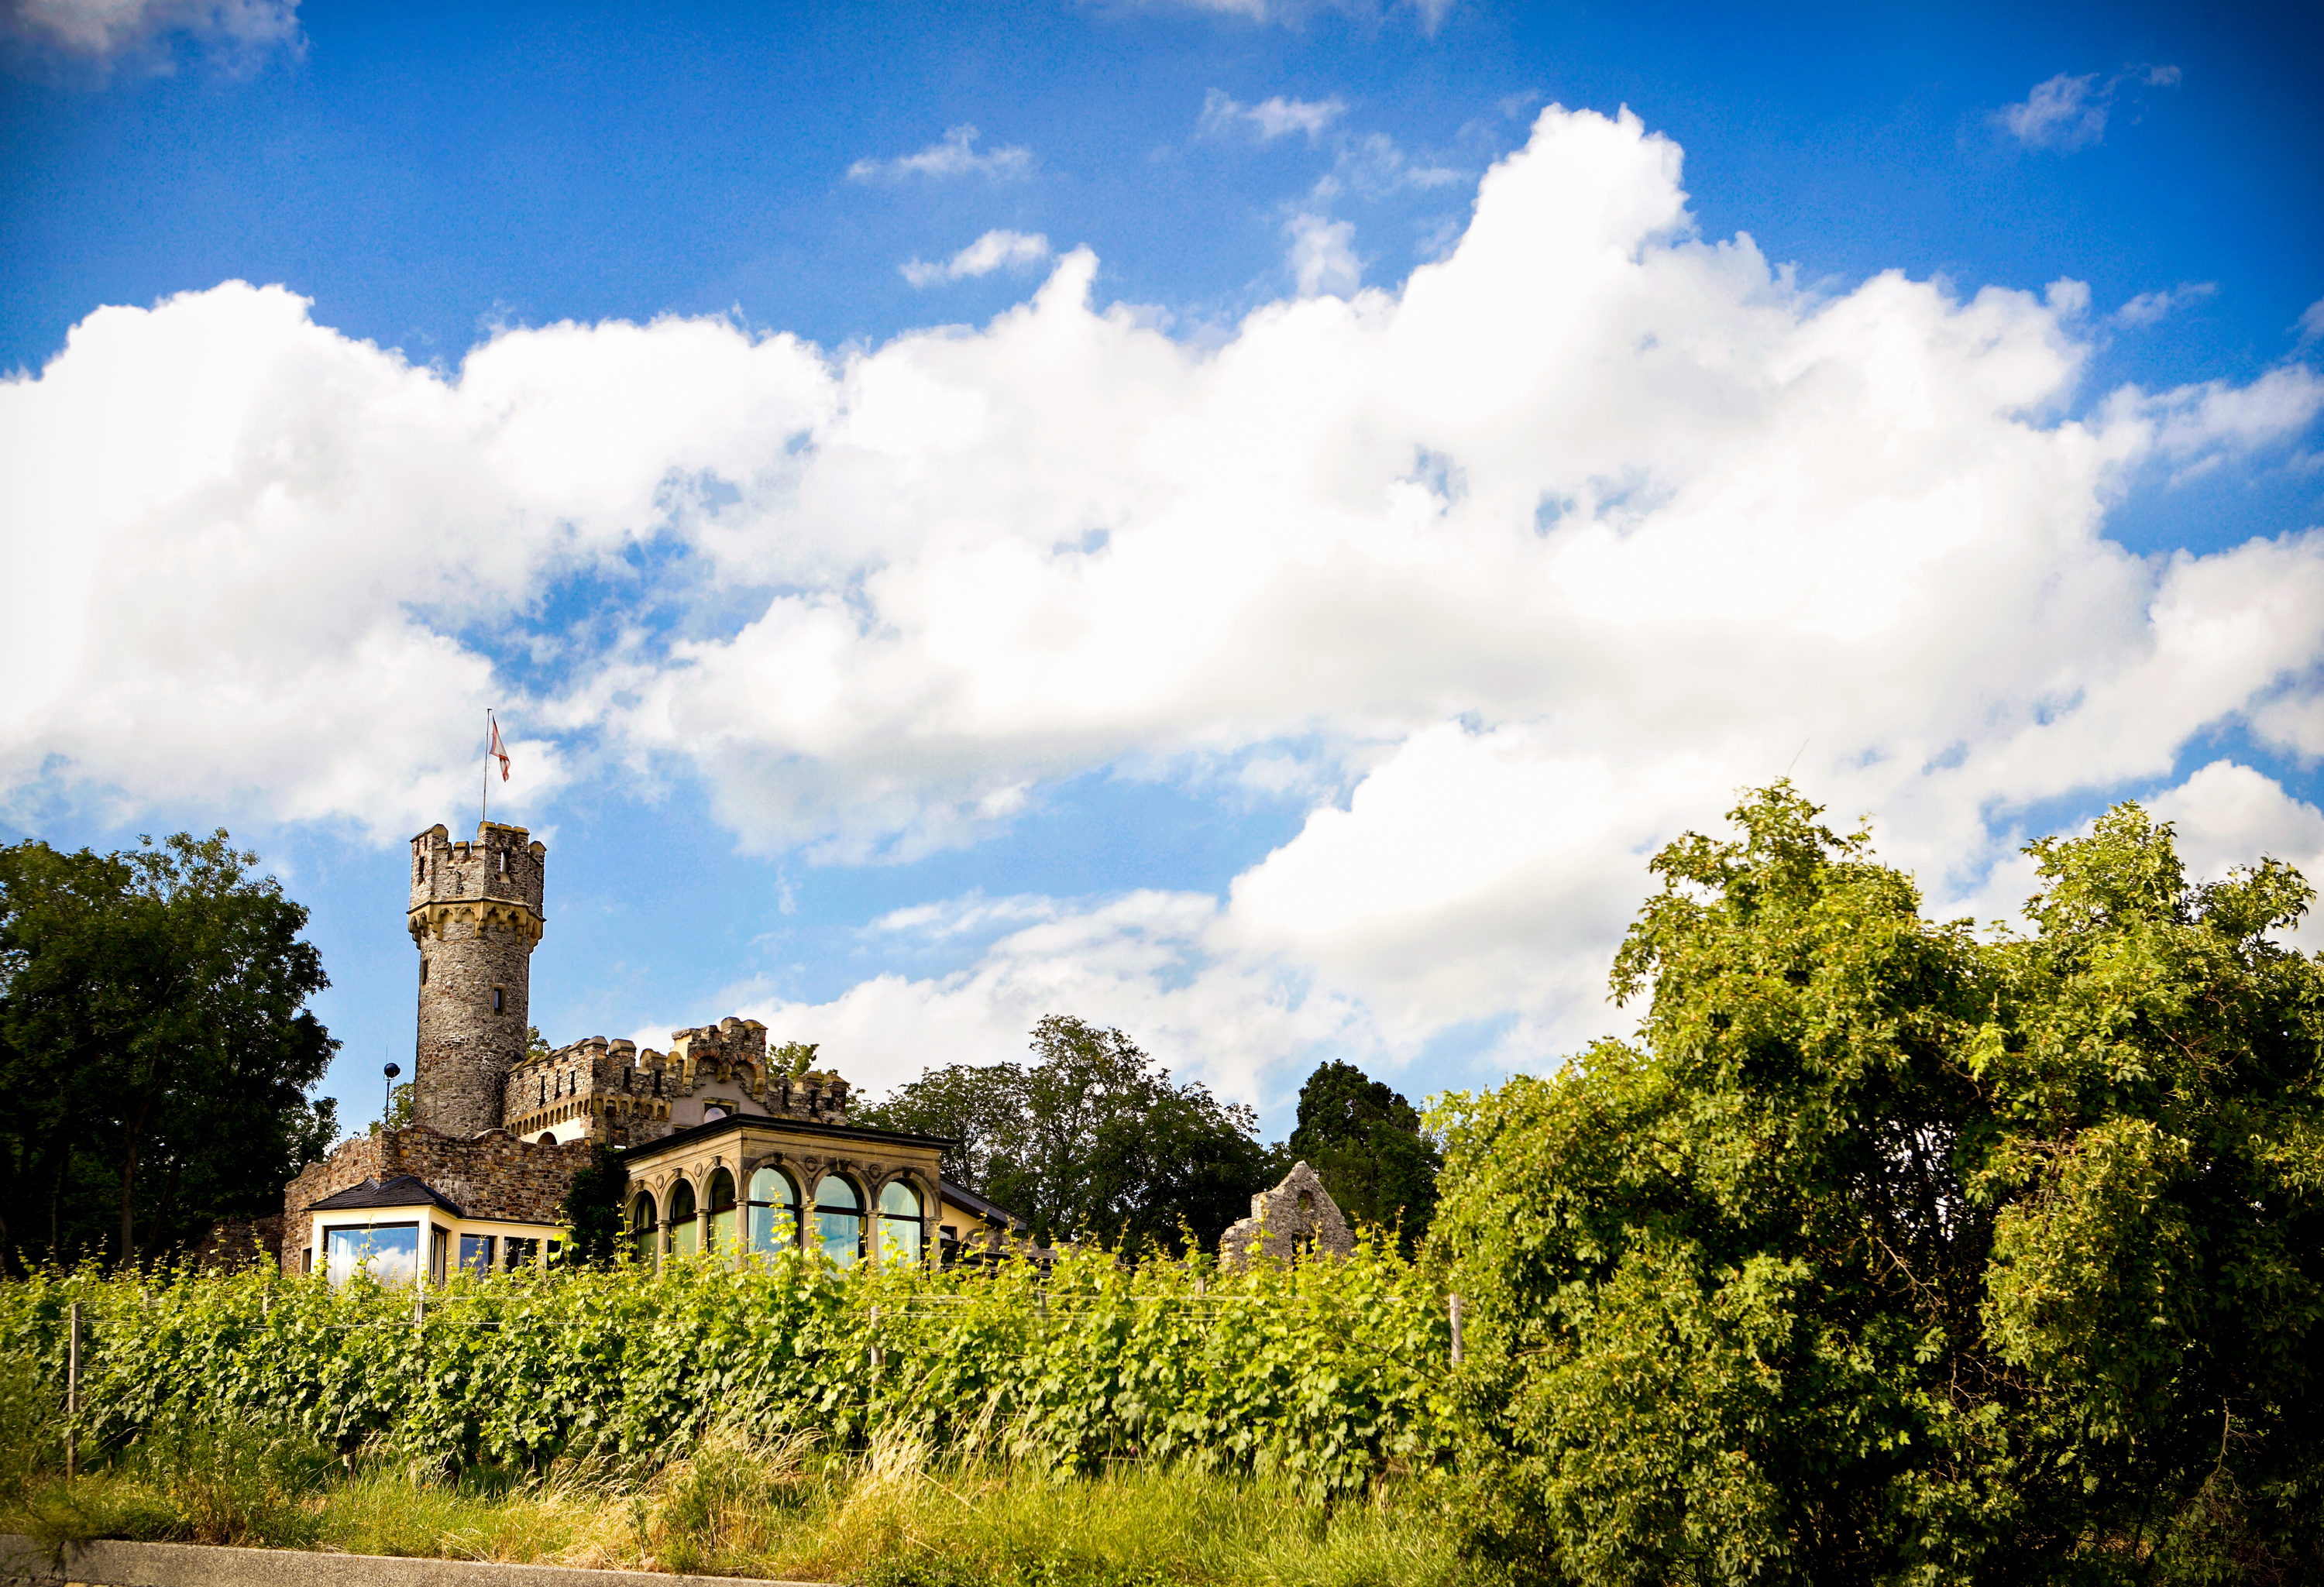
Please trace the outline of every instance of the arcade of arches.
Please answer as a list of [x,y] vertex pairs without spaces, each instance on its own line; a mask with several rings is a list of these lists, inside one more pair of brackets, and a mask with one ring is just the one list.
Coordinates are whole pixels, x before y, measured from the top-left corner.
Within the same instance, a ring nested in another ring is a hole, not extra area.
[[798,1123],[740,1116],[716,1121],[630,1153],[626,1224],[632,1248],[642,1262],[705,1252],[734,1257],[805,1248],[844,1268],[868,1259],[918,1263],[940,1250],[983,1241],[992,1232],[992,1221],[945,1186],[938,1176],[941,1140],[844,1127],[802,1128]]

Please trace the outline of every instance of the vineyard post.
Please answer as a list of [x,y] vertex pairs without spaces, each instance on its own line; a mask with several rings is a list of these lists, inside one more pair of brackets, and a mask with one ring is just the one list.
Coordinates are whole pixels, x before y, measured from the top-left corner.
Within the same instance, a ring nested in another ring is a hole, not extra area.
[[1456,1292],[1449,1296],[1449,1314],[1451,1345],[1450,1352],[1452,1364],[1457,1366],[1462,1363],[1463,1352],[1462,1298]]
[[425,1311],[425,1297],[424,1286],[415,1282],[414,1302],[412,1316],[413,1324],[416,1331],[423,1328]]
[[80,1305],[77,1300],[69,1304],[69,1314],[65,1445],[66,1477],[70,1481],[77,1473],[77,1420],[78,1412],[81,1343]]

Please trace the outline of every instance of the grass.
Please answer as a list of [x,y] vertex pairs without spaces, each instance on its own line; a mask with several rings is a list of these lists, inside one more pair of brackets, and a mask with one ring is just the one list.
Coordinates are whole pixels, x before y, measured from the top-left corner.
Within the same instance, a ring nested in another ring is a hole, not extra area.
[[296,1439],[238,1426],[152,1435],[101,1469],[68,1482],[53,1470],[12,1470],[0,1498],[0,1528],[25,1532],[55,1550],[98,1537],[171,1539],[403,1555],[796,1578],[886,1587],[1148,1587],[1223,1583],[1271,1587],[1456,1587],[1464,1580],[1430,1489],[1414,1481],[1386,1487],[1370,1501],[1324,1507],[1268,1481],[1130,1465],[1093,1477],[1058,1477],[1019,1463],[946,1460],[908,1435],[886,1435],[862,1453],[832,1454],[798,1437],[762,1441],[737,1428],[716,1429],[685,1457],[650,1472],[561,1464],[537,1477],[476,1472],[456,1482],[378,1462],[343,1463]]

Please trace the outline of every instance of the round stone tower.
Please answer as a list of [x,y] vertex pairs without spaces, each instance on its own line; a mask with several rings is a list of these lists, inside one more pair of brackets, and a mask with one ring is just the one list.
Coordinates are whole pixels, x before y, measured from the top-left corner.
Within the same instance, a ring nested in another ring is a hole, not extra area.
[[464,1138],[503,1125],[504,1077],[524,1056],[529,1020],[529,959],[541,935],[545,847],[521,827],[484,822],[474,843],[454,843],[440,823],[412,839],[409,927],[420,955],[413,1107],[414,1121],[447,1135]]

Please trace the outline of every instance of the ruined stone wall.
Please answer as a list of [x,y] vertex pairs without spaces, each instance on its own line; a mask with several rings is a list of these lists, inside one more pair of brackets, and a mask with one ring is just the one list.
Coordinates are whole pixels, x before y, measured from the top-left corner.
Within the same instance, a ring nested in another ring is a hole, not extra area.
[[484,823],[475,843],[452,843],[441,824],[412,840],[408,924],[420,956],[413,1099],[416,1121],[448,1136],[469,1136],[503,1125],[507,1075],[524,1058],[529,1017],[529,959],[541,935],[546,849],[520,827]]
[[416,1176],[475,1217],[553,1224],[562,1220],[562,1204],[575,1174],[590,1162],[591,1146],[585,1140],[546,1146],[522,1141],[498,1129],[469,1139],[456,1139],[418,1125],[349,1140],[323,1161],[309,1164],[286,1189],[283,1219],[285,1271],[296,1272],[308,1232],[308,1211],[316,1202],[369,1179],[384,1179],[405,1174]]
[[1251,1216],[1231,1226],[1221,1239],[1221,1268],[1231,1271],[1241,1270],[1253,1258],[1289,1265],[1305,1250],[1341,1258],[1352,1254],[1354,1241],[1342,1214],[1310,1165],[1300,1160],[1277,1186],[1252,1196]]

